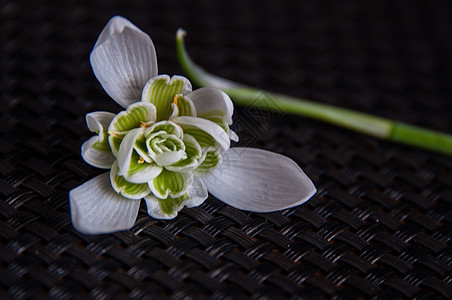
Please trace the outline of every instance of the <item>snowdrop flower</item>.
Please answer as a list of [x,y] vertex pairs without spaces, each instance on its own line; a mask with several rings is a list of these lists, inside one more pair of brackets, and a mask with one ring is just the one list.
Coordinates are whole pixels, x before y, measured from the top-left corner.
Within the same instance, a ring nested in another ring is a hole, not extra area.
[[192,85],[185,77],[177,76],[158,75],[155,49],[150,37],[124,18],[117,16],[111,19],[101,33],[90,55],[90,61],[95,75],[108,95],[126,109],[118,114],[99,111],[86,115],[87,126],[95,135],[82,145],[82,157],[89,164],[109,171],[94,178],[71,191],[69,195],[72,221],[75,228],[82,233],[91,234],[108,233],[131,228],[136,220],[141,199],[145,200],[149,216],[160,219],[173,219],[184,206],[193,207],[201,204],[208,198],[208,191],[219,199],[236,208],[258,212],[267,212],[284,209],[303,203],[317,191],[311,181],[293,161],[281,155],[262,150],[249,148],[230,148],[230,140],[237,140],[237,136],[228,128],[232,123],[233,105],[229,97],[218,89],[205,87],[192,92]]

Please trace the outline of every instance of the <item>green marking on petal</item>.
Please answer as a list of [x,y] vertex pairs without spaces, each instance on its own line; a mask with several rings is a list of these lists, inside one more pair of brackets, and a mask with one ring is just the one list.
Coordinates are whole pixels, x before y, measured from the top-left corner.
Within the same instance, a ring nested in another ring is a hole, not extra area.
[[226,114],[224,111],[218,110],[213,110],[211,111],[202,113],[197,116],[211,121],[215,123],[224,129],[227,134],[229,132],[229,128],[228,124],[226,120]]
[[176,198],[169,197],[165,199],[158,199],[160,208],[164,214],[170,215],[174,213],[174,211],[178,211],[178,209],[182,204],[184,201],[188,199],[188,196],[189,195],[185,194],[181,196]]
[[114,190],[118,193],[127,198],[132,199],[140,199],[150,194],[151,192],[147,183],[139,184],[135,184],[127,181],[124,177],[117,174],[119,169],[118,170],[118,165],[116,161],[115,161],[112,166],[110,173],[110,178],[111,184]]
[[178,108],[178,112],[177,116],[189,116],[196,117],[196,109],[192,101],[188,97],[181,95],[176,95],[174,99],[174,103],[177,107]]
[[100,151],[109,152],[111,151],[108,141],[108,136],[107,129],[115,115],[108,112],[99,111],[97,112],[93,112],[86,115],[86,120],[89,130],[94,133],[98,134],[98,138],[96,142],[92,144],[92,148]]
[[134,183],[145,183],[151,180],[160,174],[162,168],[156,165],[146,153],[143,157],[136,149],[143,146],[139,144],[144,143],[144,128],[138,128],[129,131],[121,143],[118,154],[117,159],[119,171],[119,175],[123,176],[128,181]]
[[120,147],[120,145],[124,136],[118,136],[110,135],[108,138],[109,145],[114,156],[116,157],[118,156],[118,152]]
[[164,167],[168,170],[175,172],[187,172],[193,170],[198,167],[203,156],[202,149],[198,142],[197,142],[195,138],[188,134],[185,134],[184,137],[185,151],[187,158],[179,161],[171,165]]
[[218,147],[225,151],[230,148],[230,141],[228,133],[224,131],[224,129],[215,123],[209,120],[203,118],[186,116],[181,116],[173,119],[174,122],[181,126],[185,133],[192,135],[200,144],[203,148],[210,147]]
[[191,173],[179,173],[170,171],[163,169],[159,176],[158,176],[148,183],[151,190],[155,196],[161,199],[165,199],[169,197],[177,198],[183,195],[191,184],[193,177]]
[[206,148],[215,147],[217,144],[214,138],[209,134],[202,130],[198,128],[189,126],[185,126],[184,130],[184,134],[192,135],[203,149]]
[[92,145],[92,147],[96,149],[102,151],[109,152],[111,151],[108,139],[108,133],[104,131],[100,134],[99,135],[99,140]]
[[137,153],[142,160],[147,163],[151,163],[153,161],[152,160],[148,153],[146,145],[146,138],[144,133],[143,135],[141,135],[136,139],[134,144],[134,148]]
[[229,127],[226,121],[222,118],[218,116],[203,116],[202,118],[209,120],[215,123],[221,127],[222,127],[225,132],[228,133],[229,131]]
[[153,163],[148,163],[144,162],[142,158],[134,151],[132,155],[131,162],[127,171],[124,176],[128,181],[136,183],[146,183],[158,176],[161,172],[163,168]]
[[205,175],[209,172],[213,170],[213,169],[221,164],[222,159],[221,155],[219,151],[215,149],[213,149],[208,151],[207,150],[205,158],[203,161],[195,171],[201,176]]
[[173,122],[169,121],[161,121],[154,124],[147,129],[146,128],[145,135],[148,138],[151,134],[160,132],[161,131],[165,132],[168,134],[174,135],[180,139],[183,135],[183,130],[180,126]]
[[138,102],[129,106],[126,111],[120,112],[112,121],[108,129],[109,135],[122,136],[130,130],[141,127],[147,127],[151,125],[156,119],[156,110],[155,106],[149,103]]
[[157,109],[157,121],[167,120],[171,114],[171,105],[174,100],[176,95],[180,94],[184,94],[191,91],[191,83],[185,77],[179,76],[173,76],[170,80],[170,77],[166,75],[162,75],[155,77],[148,81],[143,90],[142,101],[145,102],[154,104]]
[[159,166],[166,166],[178,162],[178,161],[187,157],[185,153],[185,145],[182,139],[183,135],[183,131],[180,126],[170,121],[160,121],[151,126],[145,131],[147,152],[151,159],[156,162]]

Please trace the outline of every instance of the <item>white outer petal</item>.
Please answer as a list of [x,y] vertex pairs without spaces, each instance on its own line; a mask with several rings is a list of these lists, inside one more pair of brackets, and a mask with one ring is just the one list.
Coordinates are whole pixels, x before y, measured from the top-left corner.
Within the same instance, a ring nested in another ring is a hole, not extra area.
[[194,177],[191,187],[187,191],[189,198],[185,201],[182,204],[179,208],[170,215],[167,215],[162,212],[158,201],[159,199],[152,194],[144,198],[146,202],[148,213],[151,217],[158,219],[172,219],[176,217],[178,212],[185,206],[190,207],[195,207],[200,205],[207,199],[208,195],[207,189],[203,182],[198,178]]
[[93,136],[81,146],[81,154],[83,159],[89,164],[95,167],[106,169],[110,169],[112,165],[116,158],[114,156],[111,152],[103,151],[97,149],[92,147],[96,142],[100,139],[99,136]]
[[303,203],[315,194],[316,189],[311,181],[294,161],[289,158],[279,154],[263,150],[251,148],[238,148],[230,148],[223,156],[223,162],[221,166],[213,171],[210,175],[202,179],[211,194],[226,203],[234,207],[245,210],[257,212],[270,212],[284,209],[298,205]]
[[172,119],[172,121],[178,124],[182,127],[187,126],[191,126],[195,127],[204,131],[213,137],[218,144],[219,144],[223,151],[226,151],[230,146],[230,140],[228,134],[224,130],[224,129],[215,123],[211,121],[201,118],[185,116],[180,116],[182,117],[177,117]]
[[196,108],[197,114],[202,115],[203,113],[207,113],[211,111],[221,111],[225,113],[225,119],[230,126],[232,124],[233,104],[230,98],[227,94],[220,90],[212,87],[205,87],[196,90],[186,96],[191,99]]
[[113,190],[110,184],[109,173],[104,173],[76,188],[70,191],[69,196],[72,222],[75,229],[84,234],[97,234],[108,233],[130,229],[133,225],[136,219],[138,213],[140,202],[139,200],[132,200],[122,197]]
[[148,80],[157,75],[157,62],[155,50],[152,40],[149,36],[134,26],[126,26],[127,22],[121,19],[114,19],[104,30],[101,34],[98,41],[91,53],[90,60],[94,73],[104,89],[116,102],[125,107],[135,102],[140,101],[142,89]]
[[94,47],[94,48],[103,42],[107,39],[112,35],[116,33],[120,33],[125,29],[123,28],[127,27],[143,34],[146,34],[143,32],[137,27],[127,19],[121,16],[114,16],[109,20],[100,34],[96,43]]

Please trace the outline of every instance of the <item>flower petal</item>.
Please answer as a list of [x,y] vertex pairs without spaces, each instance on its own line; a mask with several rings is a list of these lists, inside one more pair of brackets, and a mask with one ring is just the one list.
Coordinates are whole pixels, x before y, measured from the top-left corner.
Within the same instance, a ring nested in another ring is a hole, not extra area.
[[180,197],[175,199],[169,197],[166,199],[160,199],[151,194],[145,198],[146,203],[149,215],[154,218],[161,219],[171,219],[177,216],[178,211],[180,211],[184,206],[191,207],[199,206],[207,199],[208,195],[207,189],[203,183],[199,178],[194,177],[192,184],[185,194]]
[[180,197],[185,194],[187,190],[190,186],[193,180],[193,175],[190,173],[181,173],[173,172],[163,169],[161,173],[155,178],[149,182],[149,186],[153,194],[157,197],[161,199],[165,199],[168,197],[176,198]]
[[208,192],[207,188],[201,179],[195,176],[194,175],[193,180],[191,186],[186,193],[188,197],[184,204],[188,207],[195,207],[200,205],[206,200],[208,196]]
[[108,139],[107,129],[111,121],[116,116],[112,113],[99,111],[97,112],[93,112],[86,115],[86,120],[89,131],[99,134],[96,136],[92,137],[82,145],[81,152],[83,159],[89,164],[99,168],[109,169],[115,159],[109,146]]
[[151,194],[143,199],[146,201],[148,213],[151,217],[158,219],[171,219],[175,218],[180,210],[184,207],[182,204],[187,198],[183,196],[177,198],[173,198],[169,197],[165,199],[160,199]]
[[233,105],[231,100],[227,94],[220,90],[215,88],[209,87],[205,87],[196,90],[186,96],[191,99],[196,108],[197,116],[213,121],[219,119],[225,121],[228,125],[232,125]]
[[154,104],[157,109],[157,121],[167,120],[171,114],[171,105],[175,99],[176,95],[181,94],[185,94],[191,92],[192,88],[190,81],[186,78],[182,76],[174,76],[170,78],[168,75],[160,75],[149,80],[146,84],[143,89],[142,96],[142,101]]
[[145,136],[148,137],[153,133],[158,133],[159,131],[163,131],[167,133],[168,134],[174,135],[180,138],[183,136],[183,130],[180,126],[173,122],[169,121],[160,121],[147,128],[145,132]]
[[153,179],[161,173],[162,167],[158,166],[154,163],[148,163],[144,160],[139,159],[142,158],[136,150],[136,142],[144,137],[144,129],[138,128],[129,131],[123,139],[119,148],[117,159],[119,170],[118,175],[122,176],[128,181],[132,183],[145,183]]
[[171,165],[164,166],[166,169],[175,172],[185,172],[193,170],[198,167],[202,158],[203,152],[202,154],[202,149],[198,142],[197,142],[195,138],[188,134],[184,134],[183,140],[185,145],[185,152],[188,157]]
[[70,201],[71,217],[74,228],[84,234],[94,234],[109,233],[117,231],[130,229],[134,224],[139,209],[140,201],[127,199],[116,193],[111,187],[108,173],[104,173],[76,188],[70,191],[69,196]]
[[232,141],[237,142],[239,141],[239,137],[233,130],[229,130],[229,137]]
[[218,149],[214,148],[210,149],[205,152],[205,156],[202,162],[195,171],[196,175],[200,177],[204,177],[211,173],[214,169],[220,166],[222,162],[222,156],[218,150]]
[[154,155],[153,158],[156,164],[160,166],[165,166],[170,165],[179,161],[186,158],[187,156],[184,150],[178,150],[180,151],[175,151],[159,153]]
[[99,136],[93,136],[81,146],[81,154],[83,159],[89,164],[95,167],[106,169],[110,169],[112,165],[115,160],[115,156],[114,156],[108,147],[108,151],[102,149],[97,145],[104,145],[98,141],[100,140]]
[[100,35],[98,40],[90,56],[90,61],[95,75],[108,95],[113,98],[116,102],[125,107],[140,100],[142,89],[148,80],[153,77],[157,76],[157,60],[154,46],[150,37],[135,26],[125,19],[120,17],[115,17],[109,21]]
[[94,132],[100,135],[106,131],[109,126],[109,125],[115,116],[115,114],[108,112],[101,111],[97,111],[97,112],[88,113],[86,116],[86,120],[88,128],[91,132]]
[[[222,149],[224,151],[228,150],[230,145],[230,140],[228,135],[222,127],[211,121],[201,118],[185,116],[181,116],[172,119],[172,121],[178,124],[183,128],[184,132],[191,135],[204,147],[202,141],[198,140],[198,136],[203,139],[205,139],[199,135],[206,133],[214,139]],[[203,132],[199,132],[200,129]]]
[[144,34],[141,30],[128,20],[125,18],[121,16],[113,16],[107,23],[98,38],[94,47],[94,48],[105,41],[106,40],[112,35],[116,33],[121,33],[124,29],[126,27]]
[[140,199],[150,194],[151,192],[147,183],[142,183],[138,184],[129,182],[122,176],[118,175],[118,166],[116,160],[112,167],[110,173],[110,178],[111,184],[113,188],[116,192],[129,199]]
[[289,158],[282,155],[263,150],[250,148],[237,148],[230,148],[223,156],[223,162],[221,166],[213,171],[212,174],[202,179],[211,194],[226,203],[237,208],[257,212],[268,212],[280,210],[302,204],[315,194],[316,189],[311,181],[294,161]]
[[174,99],[174,101],[172,105],[173,107],[173,113],[171,117],[182,116],[189,116],[196,117],[197,115],[197,111],[195,106],[191,99],[189,97],[181,95],[176,95]]
[[131,162],[132,156],[133,151],[134,153],[134,145],[137,139],[144,135],[144,129],[138,128],[129,131],[125,136],[122,141],[120,145],[117,158],[119,170],[118,174],[122,176],[126,173]]
[[185,152],[186,147],[182,139],[174,134],[168,134],[166,131],[162,130],[150,134],[146,139],[146,147],[149,155],[157,165],[161,166],[165,166],[170,165],[188,157]]
[[109,133],[115,136],[121,136],[125,135],[128,131],[146,125],[146,126],[152,124],[156,119],[156,108],[153,104],[147,103],[139,102],[131,105],[125,110],[116,115],[111,122],[108,128]]

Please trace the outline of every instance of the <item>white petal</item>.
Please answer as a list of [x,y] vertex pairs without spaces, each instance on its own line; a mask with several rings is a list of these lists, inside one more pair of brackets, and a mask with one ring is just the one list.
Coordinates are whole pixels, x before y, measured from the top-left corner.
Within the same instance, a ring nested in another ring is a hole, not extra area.
[[91,53],[90,60],[94,73],[104,89],[114,100],[124,107],[126,107],[132,103],[140,101],[142,89],[148,80],[157,75],[157,63],[154,45],[149,36],[134,26],[126,25],[130,23],[120,19],[114,19],[104,30],[101,34],[98,41]]
[[193,180],[193,181],[191,186],[187,192],[189,198],[184,202],[185,206],[190,207],[195,207],[200,205],[206,200],[208,196],[208,192],[206,187],[202,180],[194,175]]
[[187,190],[188,199],[181,204],[177,210],[174,210],[172,214],[165,214],[162,210],[159,204],[160,199],[156,197],[152,194],[144,198],[146,202],[148,213],[151,217],[158,219],[172,219],[176,217],[178,212],[185,206],[190,207],[195,207],[200,205],[207,199],[208,195],[207,189],[203,183],[199,178],[194,177],[191,187]]
[[150,194],[151,192],[147,183],[142,183],[138,184],[131,182],[123,177],[118,175],[118,166],[116,161],[112,166],[110,173],[110,182],[113,189],[118,193],[125,197],[125,198],[138,200]]
[[230,144],[230,140],[228,135],[223,129],[223,128],[211,121],[205,119],[194,117],[184,116],[180,116],[182,117],[177,117],[172,119],[172,121],[178,124],[185,130],[185,128],[196,128],[200,129],[204,131],[214,138],[217,143],[218,143],[224,152],[229,148]]
[[144,199],[146,202],[148,213],[150,216],[156,219],[172,219],[176,217],[178,212],[179,211],[183,208],[182,204],[180,208],[181,209],[175,210],[170,214],[165,214],[162,210],[159,203],[160,199],[151,194],[150,195],[145,197]]
[[109,173],[100,175],[78,187],[70,191],[69,196],[70,201],[71,217],[74,228],[85,234],[95,234],[108,233],[130,229],[134,224],[139,209],[140,201],[127,199],[121,196],[114,191],[110,184]]
[[250,148],[238,148],[230,148],[223,156],[223,162],[221,166],[213,171],[212,174],[202,179],[211,194],[226,203],[237,208],[257,212],[268,212],[280,210],[302,204],[315,194],[316,189],[311,181],[294,161],[289,158],[282,155],[263,150]]
[[107,23],[98,38],[94,47],[94,48],[106,40],[112,35],[116,33],[121,33],[124,29],[126,27],[142,33],[142,34],[146,34],[145,33],[141,31],[141,30],[128,20],[125,18],[121,16],[113,16]]
[[140,184],[149,182],[160,174],[163,168],[153,163],[149,163],[151,164],[146,164],[143,168],[138,171],[134,173],[129,172],[124,175],[124,178],[131,183]]
[[117,158],[118,160],[118,164],[119,170],[118,175],[124,176],[128,169],[131,161],[132,155],[133,150],[134,152],[134,145],[137,138],[144,133],[144,129],[138,128],[129,131],[125,136],[122,141],[119,149]]
[[229,132],[229,137],[232,141],[237,142],[239,141],[239,137],[238,136],[234,131],[230,129]]
[[97,112],[88,113],[86,116],[86,120],[88,128],[91,132],[94,132],[99,134],[100,136],[109,126],[109,125],[115,116],[115,114],[108,112],[101,111],[97,111]]
[[205,87],[196,90],[193,92],[187,95],[192,101],[196,108],[197,114],[199,116],[210,113],[219,111],[224,113],[224,120],[230,125],[232,124],[233,104],[231,100],[227,94],[220,90],[215,88],[209,87]]
[[[106,140],[106,131],[111,121],[115,115],[112,113],[100,111],[96,111],[98,112],[93,112],[86,115],[86,121],[88,128],[91,132],[97,133],[98,135],[92,137],[82,145],[81,152],[83,159],[89,164],[96,167],[100,168],[109,169],[115,159],[108,146],[108,140]],[[93,147],[94,144],[98,143],[98,142],[102,144],[102,139],[104,139],[105,145],[107,149],[102,150],[98,147]]]
[[129,182],[138,184],[147,182],[153,179],[161,173],[162,167],[158,166],[154,163],[145,163],[141,164],[139,163],[137,164],[141,166],[139,168],[135,168],[132,166],[138,162],[133,160],[133,154],[135,150],[134,146],[136,141],[139,136],[144,134],[144,128],[138,128],[129,131],[123,139],[120,146],[118,153],[117,159],[119,171],[118,171],[117,175],[123,176]]
[[89,164],[96,167],[104,169],[110,169],[112,165],[116,158],[114,156],[110,151],[104,151],[94,148],[92,145],[99,141],[99,136],[93,136],[81,146],[81,154],[83,159]]
[[175,163],[181,160],[181,159],[185,159],[187,156],[185,152],[186,151],[181,150],[180,151],[176,151],[166,152],[160,153],[153,156],[153,159],[157,165],[162,166],[167,166]]

